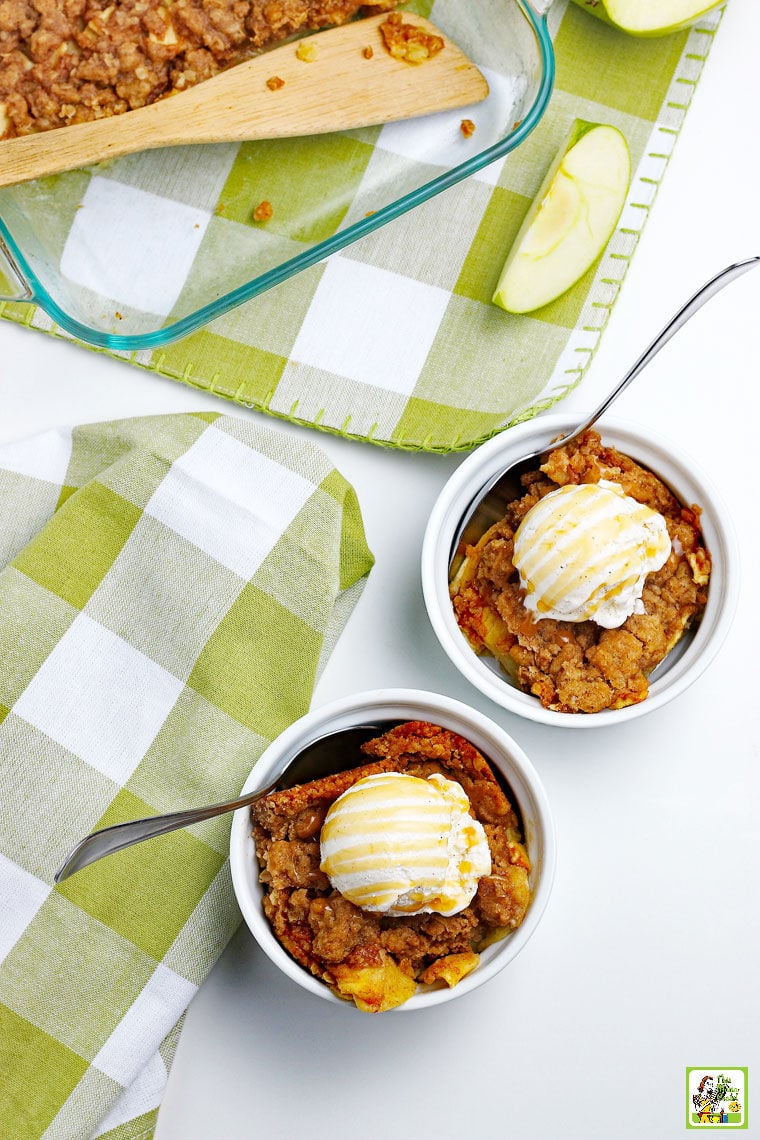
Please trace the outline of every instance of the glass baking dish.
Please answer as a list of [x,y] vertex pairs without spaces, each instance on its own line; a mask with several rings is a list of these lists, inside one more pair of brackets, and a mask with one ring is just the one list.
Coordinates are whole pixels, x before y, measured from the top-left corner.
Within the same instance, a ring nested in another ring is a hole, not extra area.
[[[353,242],[511,152],[536,127],[550,99],[554,78],[554,56],[546,19],[548,0],[416,0],[401,7],[425,15],[450,36],[487,76],[490,92],[484,103],[403,122],[325,135],[250,143],[190,146],[153,150],[0,190],[0,301],[29,301],[41,307],[62,330],[87,343],[113,350],[151,349],[172,342]],[[263,198],[273,202],[274,215],[264,226],[253,220],[253,209]],[[465,116],[476,122],[476,131],[467,139],[458,127]]]

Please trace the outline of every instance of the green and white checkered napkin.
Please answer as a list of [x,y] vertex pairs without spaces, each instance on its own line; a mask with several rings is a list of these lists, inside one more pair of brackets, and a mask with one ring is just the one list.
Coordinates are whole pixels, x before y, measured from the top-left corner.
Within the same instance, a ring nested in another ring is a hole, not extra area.
[[[549,16],[558,65],[555,91],[541,124],[515,152],[382,229],[173,345],[130,355],[134,364],[269,413],[374,442],[437,451],[464,449],[556,402],[581,380],[602,334],[666,168],[723,10],[718,8],[693,29],[661,38],[636,39],[617,31],[566,0],[555,0]],[[440,129],[440,116],[317,140],[276,140],[203,150],[203,167],[190,148],[164,152],[165,168],[126,158],[95,174],[72,177],[66,215],[51,223],[44,195],[39,225],[70,278],[86,288],[96,264],[120,310],[131,303],[170,319],[194,306],[195,281],[215,272],[224,285],[247,278],[265,239],[264,253],[285,259],[365,214],[371,204],[363,188],[378,170],[390,173],[430,152],[428,133]],[[575,117],[619,126],[629,142],[635,173],[624,214],[601,262],[563,297],[530,316],[509,316],[490,302],[507,251],[558,147]],[[470,0],[420,0],[414,5],[456,35],[457,8]],[[42,311],[19,304],[4,306],[2,316],[52,332],[52,322]],[[477,58],[495,89],[506,82],[495,46],[486,42]],[[276,213],[263,234],[251,217],[251,205],[264,196],[274,201]],[[132,216],[147,228],[142,242],[112,220]],[[149,249],[167,249],[166,259],[153,257],[153,274],[137,273]],[[470,141],[477,150],[488,131],[483,124]],[[178,257],[183,232],[196,242]],[[336,213],[326,218],[323,201],[337,202]],[[172,252],[175,270],[163,266]],[[457,114],[448,125],[458,135]],[[428,178],[441,172],[429,165]]]
[[355,493],[320,450],[236,417],[188,414],[88,425],[0,447],[0,730],[0,1130],[2,1140],[86,1140],[90,1137],[143,1140],[151,1135],[183,1013],[239,922],[228,870],[229,815],[156,839],[96,863],[54,889],[53,874],[77,839],[94,829],[128,819],[213,802],[235,794],[266,744],[308,708],[313,686],[372,565]]

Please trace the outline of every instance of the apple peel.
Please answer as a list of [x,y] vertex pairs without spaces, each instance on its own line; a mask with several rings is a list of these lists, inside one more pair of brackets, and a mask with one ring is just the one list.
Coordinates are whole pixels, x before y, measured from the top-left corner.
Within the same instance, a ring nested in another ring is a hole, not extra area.
[[666,35],[690,26],[711,10],[721,5],[725,0],[588,0],[587,0],[575,0],[576,4],[596,17],[633,36],[648,37]]
[[625,137],[613,126],[575,120],[529,209],[505,262],[493,299],[494,303],[509,312],[519,314],[535,311],[568,291],[599,259],[616,227],[626,199],[631,177],[630,153]]

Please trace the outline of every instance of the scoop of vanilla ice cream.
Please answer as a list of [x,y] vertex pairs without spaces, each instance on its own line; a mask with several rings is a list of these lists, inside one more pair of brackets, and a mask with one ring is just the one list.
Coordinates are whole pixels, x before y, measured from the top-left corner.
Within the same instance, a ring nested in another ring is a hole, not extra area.
[[436,773],[425,779],[398,772],[385,772],[359,779],[330,806],[321,833],[321,867],[337,890],[362,909],[397,916],[421,913],[455,914],[464,909],[474,897],[480,877],[491,872],[491,855],[483,827],[469,812],[469,799],[460,785]]
[[604,628],[618,628],[631,614],[644,612],[641,599],[646,576],[664,565],[672,547],[664,517],[626,494],[619,484],[602,479],[598,484],[565,485],[545,496],[528,511],[515,534],[513,560],[525,592],[524,605],[539,617],[574,622],[592,620]]

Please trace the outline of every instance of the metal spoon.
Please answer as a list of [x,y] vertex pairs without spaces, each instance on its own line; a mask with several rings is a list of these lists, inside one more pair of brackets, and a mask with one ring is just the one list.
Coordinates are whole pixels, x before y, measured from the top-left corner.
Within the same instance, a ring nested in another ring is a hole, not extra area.
[[522,457],[492,479],[470,504],[462,519],[453,539],[450,555],[450,563],[461,553],[461,544],[474,545],[493,523],[503,518],[507,505],[522,494],[520,476],[530,470],[536,470],[558,444],[564,446],[578,437],[594,424],[663,347],[704,304],[731,281],[745,273],[760,262],[760,256],[755,256],[726,267],[712,278],[691,297],[654,339],[614,389],[587,419],[570,433],[546,442],[543,446]]
[[111,854],[146,840],[252,804],[277,789],[287,788],[359,765],[362,761],[359,749],[362,744],[386,731],[397,722],[380,722],[345,729],[322,736],[297,753],[267,785],[238,799],[213,805],[124,822],[97,831],[81,840],[72,850],[54,877],[55,883],[60,883],[86,866]]

